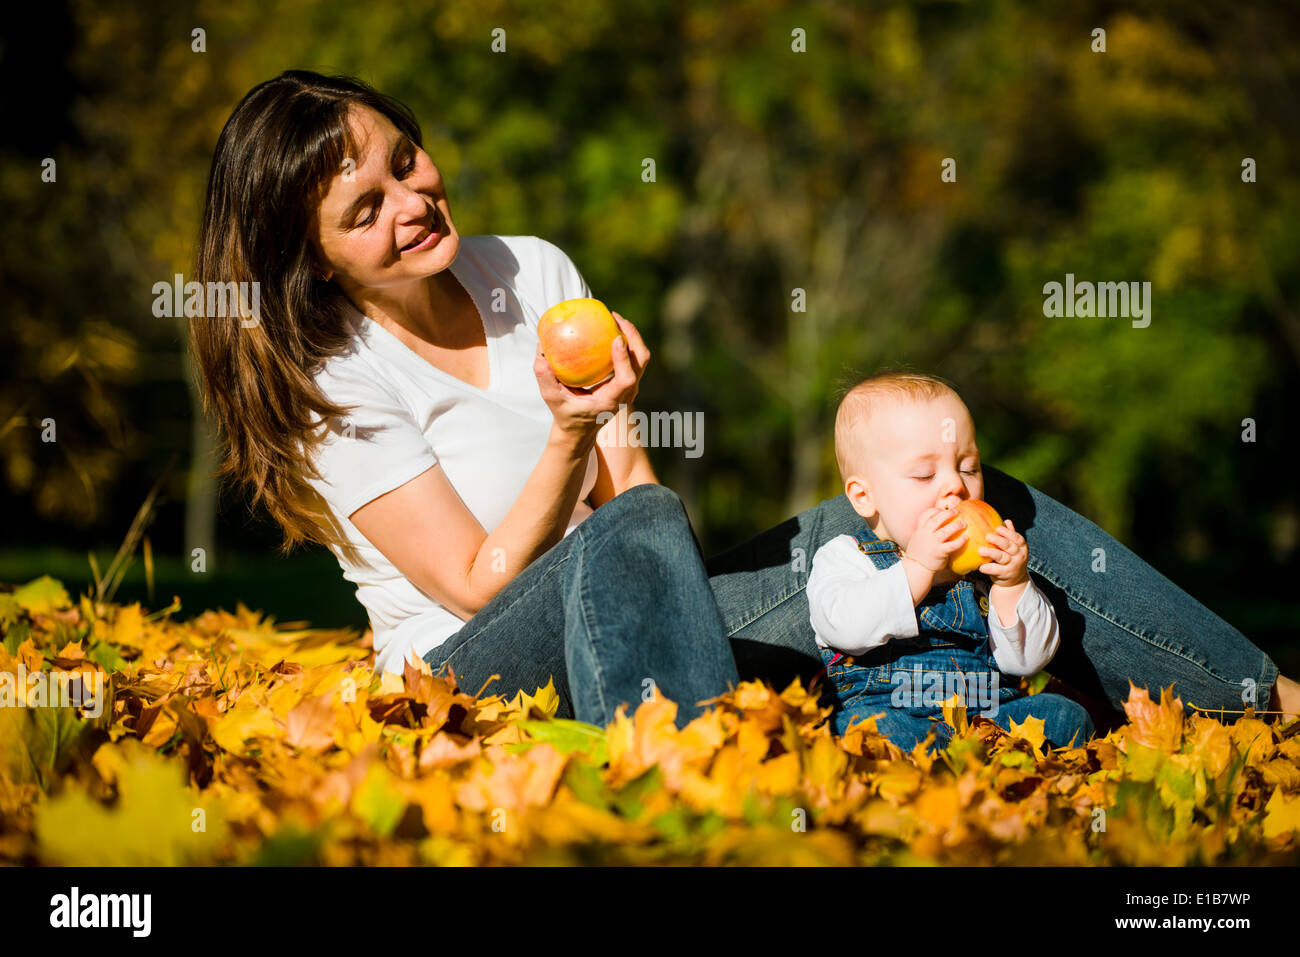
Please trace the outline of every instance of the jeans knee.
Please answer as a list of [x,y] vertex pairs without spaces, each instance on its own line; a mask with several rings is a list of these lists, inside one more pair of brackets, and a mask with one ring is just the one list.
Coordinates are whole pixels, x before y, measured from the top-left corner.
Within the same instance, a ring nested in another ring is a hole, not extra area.
[[601,547],[615,542],[634,543],[661,536],[677,522],[693,536],[683,503],[674,491],[658,484],[642,484],[628,489],[597,508],[593,514],[580,523],[575,533],[582,536],[580,540],[590,547],[599,541]]
[[602,505],[588,521],[604,513],[606,521],[624,521],[645,522],[654,516],[684,514],[684,508],[680,498],[673,490],[659,484],[647,483],[629,488]]

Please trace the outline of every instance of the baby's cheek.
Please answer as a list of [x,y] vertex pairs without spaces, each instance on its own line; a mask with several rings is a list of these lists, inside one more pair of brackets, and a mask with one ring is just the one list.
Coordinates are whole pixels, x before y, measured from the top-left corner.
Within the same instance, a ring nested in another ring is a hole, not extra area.
[[909,547],[911,542],[915,535],[917,523],[914,517],[910,522],[905,525],[903,529],[899,531],[900,546],[905,549]]

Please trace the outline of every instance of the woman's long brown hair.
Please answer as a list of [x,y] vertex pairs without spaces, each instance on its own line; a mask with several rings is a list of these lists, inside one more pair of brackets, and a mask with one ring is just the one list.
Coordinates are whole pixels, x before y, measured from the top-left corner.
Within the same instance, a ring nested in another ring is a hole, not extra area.
[[408,107],[353,78],[290,70],[255,87],[239,103],[220,134],[213,156],[193,275],[206,291],[212,283],[257,283],[259,292],[256,321],[239,315],[191,317],[189,338],[205,415],[215,416],[220,435],[218,478],[231,475],[251,493],[250,508],[262,503],[284,532],[283,554],[305,541],[342,544],[342,529],[304,477],[320,477],[310,462],[325,418],[346,415],[349,409],[329,403],[312,378],[326,358],[344,351],[350,336],[345,319],[348,302],[334,284],[316,278],[308,232],[311,215],[347,156],[360,162],[348,117],[353,104],[364,104],[386,116],[418,146],[422,146],[420,127]]

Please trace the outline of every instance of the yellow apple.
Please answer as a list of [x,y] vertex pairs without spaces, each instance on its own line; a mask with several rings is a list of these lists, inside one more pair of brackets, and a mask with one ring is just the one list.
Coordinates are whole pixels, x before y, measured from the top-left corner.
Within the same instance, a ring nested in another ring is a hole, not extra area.
[[978,499],[961,500],[956,507],[957,517],[967,523],[963,533],[968,534],[968,540],[962,548],[949,556],[948,566],[955,574],[964,576],[976,570],[989,560],[978,553],[978,549],[988,545],[986,535],[999,527],[1003,521],[994,508],[986,502]]
[[564,300],[548,309],[539,320],[538,335],[543,352],[558,381],[575,388],[591,389],[614,375],[611,345],[621,332],[609,309],[599,300],[588,298]]

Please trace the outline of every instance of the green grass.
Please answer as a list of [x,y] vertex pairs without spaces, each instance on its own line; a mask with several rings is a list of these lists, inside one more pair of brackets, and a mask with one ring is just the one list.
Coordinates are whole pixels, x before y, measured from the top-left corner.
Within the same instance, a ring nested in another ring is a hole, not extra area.
[[[152,599],[147,592],[143,560],[137,552],[112,600],[125,603],[139,601],[153,610],[167,606],[174,595],[180,596],[182,620],[208,609],[224,608],[232,612],[240,601],[250,608],[262,610],[281,622],[307,620],[314,627],[367,627],[367,614],[355,597],[355,585],[345,580],[333,555],[320,550],[282,559],[273,553],[218,555],[203,574],[190,571],[190,563],[177,556],[155,556],[154,571],[155,586]],[[0,549],[0,582],[16,585],[47,574],[61,581],[73,597],[94,588],[87,553],[58,547],[20,549]],[[95,557],[101,571],[109,568],[114,552],[96,550]]]

